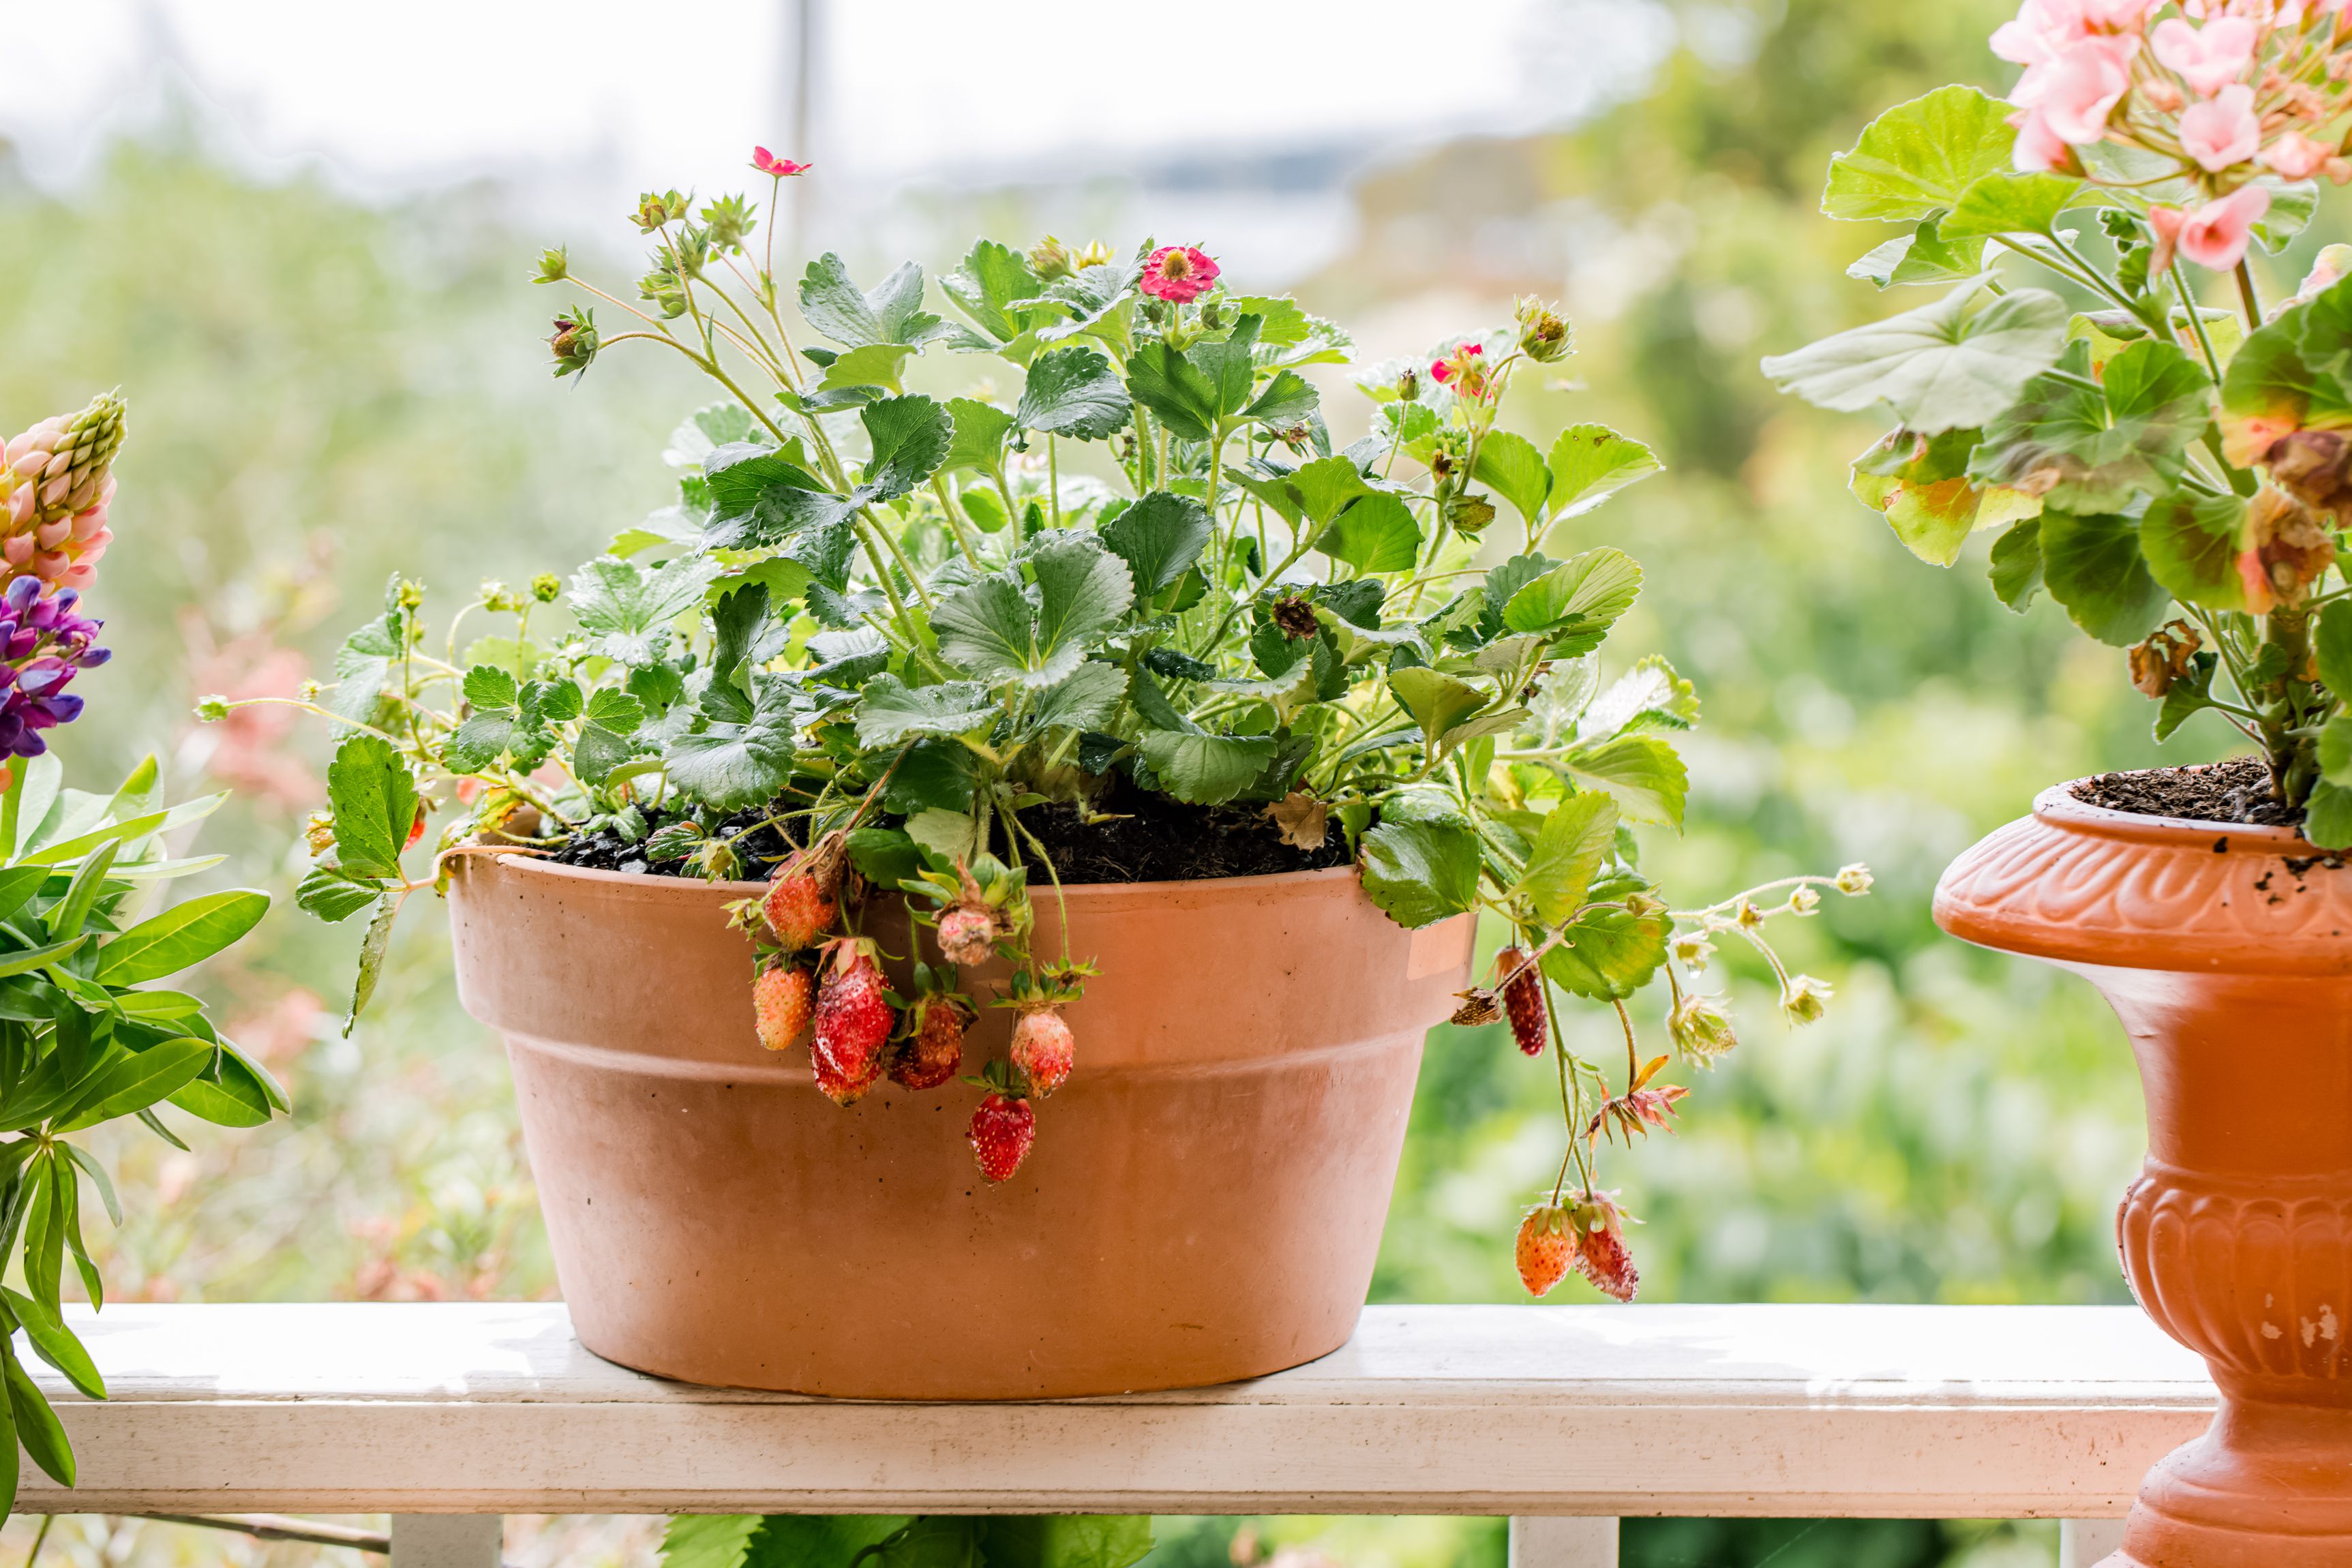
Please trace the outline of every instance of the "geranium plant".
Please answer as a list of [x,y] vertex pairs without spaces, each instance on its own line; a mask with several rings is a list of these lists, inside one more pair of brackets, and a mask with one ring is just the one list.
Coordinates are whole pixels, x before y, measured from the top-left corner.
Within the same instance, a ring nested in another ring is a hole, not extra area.
[[0,1266],[16,1260],[24,1289],[0,1287],[0,1519],[14,1509],[19,1447],[62,1486],[74,1484],[75,1459],[62,1426],[18,1357],[15,1333],[89,1398],[105,1398],[104,1384],[62,1310],[68,1258],[93,1308],[103,1304],[103,1284],[83,1238],[85,1191],[119,1224],[122,1209],[103,1164],[73,1135],[130,1116],[184,1150],[159,1113],[166,1106],[232,1128],[262,1124],[289,1103],[268,1070],[221,1036],[197,996],[152,984],[219,952],[247,934],[268,907],[267,894],[237,889],[199,896],[140,918],[162,882],[218,865],[221,857],[174,858],[164,836],[209,814],[225,796],[165,805],[152,755],[110,794],[67,788],[48,733],[80,716],[84,700],[65,689],[78,671],[107,661],[83,598],[110,536],[107,524],[125,416],[121,401],[107,395],[74,416],[47,418],[8,442],[0,473],[0,748],[9,758],[0,768]]
[[2262,749],[2270,785],[2252,819],[2297,823],[2316,846],[2352,847],[2352,719],[2338,711],[2352,685],[2352,616],[2339,551],[2352,497],[2352,283],[2338,283],[2352,252],[2328,246],[2295,295],[2264,304],[2248,255],[2285,247],[2315,213],[2320,184],[2352,179],[2345,139],[2352,103],[2352,16],[2336,2],[2030,0],[1991,38],[1995,53],[2024,68],[2004,104],[1969,86],[1949,86],[1885,112],[1832,163],[1822,205],[1832,217],[1902,226],[1848,270],[1880,286],[1945,285],[1940,300],[1763,362],[1780,386],[1832,410],[1885,412],[1897,426],[1853,463],[1853,488],[1922,559],[1949,566],[1975,530],[2001,529],[1990,556],[1993,591],[2016,611],[2045,588],[2084,631],[2127,652],[2129,679],[2159,706],[2159,740],[2200,710],[2216,710]]
[[[1570,352],[1566,323],[1533,300],[1507,325],[1358,373],[1371,433],[1336,446],[1307,369],[1350,363],[1349,337],[1288,299],[1238,291],[1200,247],[976,243],[933,298],[912,263],[866,287],[831,253],[780,283],[750,201],[647,194],[633,217],[652,250],[634,300],[579,279],[562,250],[543,256],[538,280],[579,290],[550,338],[558,377],[583,374],[625,343],[686,357],[726,392],[672,437],[680,494],[569,580],[486,589],[430,636],[413,584],[346,644],[320,709],[342,727],[304,905],[331,919],[373,910],[360,997],[398,902],[434,876],[403,870],[395,847],[416,811],[454,803],[443,852],[549,853],[627,870],[767,880],[740,912],[758,944],[754,992],[761,1043],[780,1051],[808,1037],[818,1086],[847,1105],[884,1077],[925,1089],[971,1074],[971,1143],[989,1179],[1010,1176],[1035,1137],[1035,1108],[1083,1059],[1062,1010],[1093,974],[1075,931],[1038,943],[1035,900],[1058,898],[1071,847],[1115,818],[1245,821],[1302,867],[1355,862],[1369,897],[1406,927],[1485,910],[1515,933],[1491,984],[1464,994],[1461,1021],[1510,1017],[1522,1049],[1554,1059],[1570,1139],[1559,1184],[1526,1220],[1525,1276],[1540,1293],[1573,1265],[1617,1296],[1633,1292],[1620,1215],[1592,1165],[1599,1141],[1664,1125],[1683,1092],[1639,1047],[1629,999],[1664,974],[1669,1037],[1699,1062],[1734,1043],[1719,1000],[1688,986],[1719,935],[1753,942],[1774,969],[1790,1018],[1816,1016],[1828,987],[1782,968],[1762,928],[1868,882],[1859,867],[1677,912],[1640,869],[1633,823],[1680,825],[1686,776],[1670,738],[1696,716],[1693,689],[1655,658],[1603,679],[1601,644],[1639,593],[1641,568],[1613,547],[1555,556],[1567,524],[1658,467],[1645,447],[1601,426],[1573,426],[1544,447],[1496,424],[1514,377]],[[911,989],[892,991],[857,913],[860,889],[903,896],[916,918]],[[1623,1068],[1572,1052],[1548,1000],[1556,992],[1610,1006],[1622,1025]],[[1018,1012],[1006,1058],[967,1063],[963,1031],[983,1005]],[[973,390],[944,400],[908,387],[916,363],[971,355]],[[1011,966],[997,994],[971,994],[961,975],[993,957]],[[485,611],[514,621],[462,646],[456,623]],[[762,153],[754,166],[780,180],[802,170]]]

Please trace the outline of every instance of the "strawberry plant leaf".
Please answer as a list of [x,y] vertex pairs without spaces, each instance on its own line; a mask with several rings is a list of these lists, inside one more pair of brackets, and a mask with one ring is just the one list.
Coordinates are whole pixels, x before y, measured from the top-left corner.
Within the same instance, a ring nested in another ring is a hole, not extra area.
[[671,784],[690,796],[725,812],[767,803],[791,779],[797,721],[791,688],[777,677],[755,677],[756,695],[739,718],[709,719],[703,729],[679,736],[670,743],[667,773]]
[[1089,347],[1069,347],[1040,354],[1032,362],[1013,420],[1023,428],[1091,441],[1105,440],[1129,422],[1133,404],[1125,386],[1104,354]]
[[951,737],[992,726],[1003,713],[982,684],[959,681],[910,689],[892,674],[876,675],[864,688],[855,723],[860,745],[878,749],[894,748],[917,736]]
[[351,1005],[341,1031],[346,1039],[377,984],[400,902],[400,896],[393,890],[379,898],[361,945]]
[[[1671,917],[1663,911],[1637,916],[1622,910],[1591,910],[1570,926],[1568,939],[1545,954],[1540,963],[1544,975],[1571,994],[1596,1001],[1621,1001],[1641,989],[1665,961],[1673,926]],[[1587,900],[1595,903],[1617,901],[1633,893],[1648,893],[1651,885],[1637,876],[1617,875],[1603,878],[1588,889]]]
[[1510,889],[1512,895],[1528,898],[1544,924],[1555,927],[1570,920],[1584,901],[1589,885],[1612,851],[1619,812],[1611,795],[1597,792],[1579,792],[1565,798],[1546,816],[1531,846],[1520,876]]
[[1472,475],[1508,500],[1530,528],[1539,520],[1546,499],[1552,489],[1553,478],[1535,445],[1512,432],[1497,430],[1488,433],[1480,444]]
[[[1596,647],[1608,627],[1631,608],[1640,592],[1643,571],[1630,556],[1612,547],[1601,547],[1547,569],[1511,594],[1502,608],[1501,626],[1515,633],[1565,633],[1570,644],[1554,649],[1555,658],[1571,658]],[[1489,574],[1490,595],[1496,575]]]
[[1129,680],[1126,669],[1118,664],[1091,660],[1080,664],[1067,678],[1040,692],[1027,721],[1034,730],[1105,728],[1111,724],[1127,695]]
[[1410,571],[1417,560],[1423,539],[1421,526],[1407,505],[1396,496],[1382,492],[1363,495],[1355,500],[1316,540],[1314,548],[1365,574]]
[[588,561],[572,579],[570,595],[573,614],[589,638],[590,651],[632,667],[658,663],[670,645],[672,619],[698,605],[706,587],[720,569],[717,562],[704,555],[684,556],[650,571],[608,554]]
[[903,497],[940,469],[953,440],[952,422],[946,408],[929,396],[908,394],[874,402],[860,411],[870,446],[870,456],[863,472],[863,481],[848,497],[852,507]]
[[1117,621],[1135,600],[1134,584],[1128,563],[1090,534],[1066,532],[1034,548],[1027,559],[1035,579],[1036,598],[1034,606],[1017,573],[993,574],[940,600],[932,618],[942,655],[972,677],[992,683],[1009,679],[1029,687],[1049,687],[1066,678],[1085,658],[1087,640]]
[[330,765],[328,784],[339,860],[344,874],[352,878],[398,879],[401,876],[399,858],[415,821],[418,797],[411,771],[391,744],[380,736],[356,731],[341,741]]
[[1319,407],[1319,395],[1315,387],[1294,371],[1286,368],[1278,371],[1241,413],[1245,419],[1278,428],[1295,426],[1315,415]]
[[1146,729],[1139,741],[1139,749],[1160,784],[1174,799],[1198,805],[1218,805],[1232,800],[1258,780],[1275,758],[1277,742],[1270,736],[1225,736],[1194,728],[1183,730]]
[[924,277],[920,268],[912,262],[901,265],[870,292],[859,290],[842,259],[829,251],[809,264],[797,289],[802,313],[811,326],[833,341],[852,348],[878,344],[923,344],[942,334],[942,319],[923,309]]
[[1006,439],[1017,423],[1013,415],[984,401],[971,397],[950,398],[946,405],[953,429],[951,443],[940,467],[944,472],[975,470],[992,475],[1001,472]]
[[1197,562],[1212,538],[1213,523],[1206,507],[1196,500],[1164,490],[1153,490],[1136,501],[1099,531],[1102,543],[1129,564],[1136,599],[1148,599],[1176,583]]
[[1381,803],[1380,822],[1362,836],[1360,856],[1360,879],[1368,896],[1401,925],[1416,929],[1474,907],[1482,865],[1482,852],[1474,826],[1450,798],[1433,791],[1405,791]]
[[1574,748],[1562,758],[1562,764],[1579,780],[1604,791],[1615,799],[1621,815],[1629,822],[1655,823],[1680,828],[1689,780],[1685,763],[1671,744],[1654,735],[1632,734]]

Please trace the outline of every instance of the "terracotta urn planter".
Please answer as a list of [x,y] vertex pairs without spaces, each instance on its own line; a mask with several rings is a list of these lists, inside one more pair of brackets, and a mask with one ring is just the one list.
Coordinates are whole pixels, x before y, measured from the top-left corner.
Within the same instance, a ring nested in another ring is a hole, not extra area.
[[2089,978],[2126,1024],[2139,1065],[2147,1109],[2149,1154],[2118,1209],[2118,1247],[2136,1298],[2162,1329],[2207,1360],[2223,1401],[2210,1432],[2161,1461],[2144,1481],[2113,1568],[2335,1568],[2352,1565],[2352,867],[2313,848],[2291,829],[2229,826],[2093,808],[2061,785],[2040,795],[2030,816],[1994,832],[1949,868],[1936,892],[1935,918],[1955,936],[2051,962]]
[[[1067,892],[1076,951],[1103,969],[1066,1015],[1080,1045],[1076,1072],[1040,1110],[1036,1148],[1012,1180],[992,1188],[980,1177],[963,1130],[978,1093],[961,1083],[915,1092],[887,1081],[845,1110],[817,1092],[804,1047],[773,1055],[758,1046],[750,998],[751,947],[721,909],[761,886],[612,873],[502,858],[469,858],[451,891],[458,987],[465,1006],[505,1037],[559,1279],[582,1342],[608,1360],[697,1383],[885,1399],[979,1399],[1080,1395],[1206,1384],[1265,1373],[1324,1355],[1349,1339],[1370,1280],[1426,1033],[1467,983],[1474,927],[1467,916],[1411,932],[1394,926],[1362,893],[1353,868],[1214,880],[1076,887]],[[967,1071],[1003,1050],[1011,1014],[987,1008],[969,1038]],[[889,953],[908,953],[904,909],[876,900],[866,926]],[[1038,897],[1036,951],[1061,950],[1055,900]],[[1005,977],[992,967],[964,972],[965,988],[983,1002]]]

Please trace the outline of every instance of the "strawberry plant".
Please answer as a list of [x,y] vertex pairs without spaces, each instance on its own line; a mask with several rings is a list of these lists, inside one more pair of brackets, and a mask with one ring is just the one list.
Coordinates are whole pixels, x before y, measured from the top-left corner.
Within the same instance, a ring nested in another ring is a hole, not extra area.
[[1847,271],[1879,287],[1940,286],[1940,299],[1763,362],[1781,388],[1828,409],[1886,415],[1895,426],[1853,462],[1852,488],[1923,561],[1951,566],[1977,531],[2000,530],[1989,554],[1992,591],[2019,613],[2045,590],[2084,633],[2126,652],[2122,672],[2154,703],[2159,741],[2200,712],[2215,712],[2260,750],[2263,787],[2224,819],[2293,824],[2324,848],[2352,847],[2352,611],[2341,552],[2352,505],[2352,410],[2340,369],[2352,342],[2352,247],[2326,246],[2294,296],[2264,305],[2250,257],[2284,248],[2313,218],[2321,185],[2352,181],[2352,16],[2341,4],[2198,5],[2137,0],[2030,0],[1991,38],[1994,53],[2024,68],[2003,103],[1969,86],[1948,86],[1886,111],[1831,163],[1822,206],[1829,216],[1895,227]]
[[[1414,359],[1357,366],[1347,333],[1286,298],[1244,291],[1198,247],[977,243],[937,288],[911,263],[871,281],[826,253],[793,281],[777,277],[750,202],[648,193],[633,216],[651,252],[633,299],[578,279],[563,251],[546,252],[537,279],[578,292],[550,340],[558,377],[587,374],[625,343],[688,358],[725,393],[672,437],[678,496],[569,579],[486,587],[428,633],[421,587],[403,582],[342,649],[332,690],[305,699],[341,736],[302,904],[331,921],[369,914],[359,1001],[395,910],[458,853],[598,854],[617,869],[769,881],[737,910],[755,942],[761,1042],[788,1047],[804,1026],[821,1088],[848,1104],[885,1077],[929,1085],[963,1071],[977,1100],[968,1132],[985,1175],[1005,1180],[1051,1123],[1047,1097],[1087,1061],[1063,1010],[1093,973],[1070,931],[1042,951],[1034,900],[1060,897],[1070,845],[1116,822],[1217,812],[1328,866],[1353,860],[1369,898],[1408,928],[1480,910],[1513,932],[1509,963],[1462,997],[1461,1022],[1511,1016],[1522,1047],[1554,1063],[1569,1141],[1550,1201],[1602,1260],[1620,1231],[1593,1165],[1601,1141],[1668,1124],[1667,1052],[1644,1057],[1629,1003],[1663,976],[1667,1037],[1704,1063],[1734,1043],[1717,1000],[1690,985],[1720,936],[1753,943],[1779,978],[1790,1018],[1816,1016],[1828,988],[1782,967],[1763,928],[1869,884],[1860,867],[1678,910],[1643,871],[1634,825],[1680,826],[1687,778],[1672,737],[1696,719],[1696,694],[1659,658],[1605,669],[1603,643],[1640,595],[1642,567],[1615,547],[1575,548],[1587,514],[1660,466],[1643,445],[1597,424],[1532,440],[1500,423],[1511,386],[1570,353],[1567,323],[1541,302]],[[902,897],[915,915],[919,996],[889,992],[859,908],[875,892]],[[1558,1010],[1570,998],[1612,1009],[1623,1032],[1623,1068],[1571,1051]],[[387,824],[421,806],[444,811],[439,860],[413,878],[383,847]],[[1316,383],[1350,365],[1370,432],[1336,441]],[[964,1024],[991,1005],[1017,1013],[1009,1058],[962,1063]],[[1011,965],[1001,995],[963,996],[957,971],[995,957]],[[926,392],[961,362],[975,371],[961,396]],[[1631,1265],[1588,1274],[1630,1296]]]

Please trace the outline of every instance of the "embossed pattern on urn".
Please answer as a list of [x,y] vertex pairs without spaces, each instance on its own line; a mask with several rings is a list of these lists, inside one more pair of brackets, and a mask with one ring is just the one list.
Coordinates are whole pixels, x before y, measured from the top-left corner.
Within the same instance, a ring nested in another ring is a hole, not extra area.
[[2086,805],[2060,785],[2037,799],[2033,815],[1996,831],[1953,864],[1937,889],[1935,916],[1947,931],[1983,945],[2045,960],[2085,975],[2115,1008],[2133,1044],[2148,1110],[2148,1160],[2117,1209],[2117,1247],[2136,1299],[2163,1330],[2206,1359],[2223,1396],[2213,1427],[2148,1473],[2112,1568],[2352,1568],[2352,866],[2312,847],[2291,829],[2234,826],[2135,816]]

